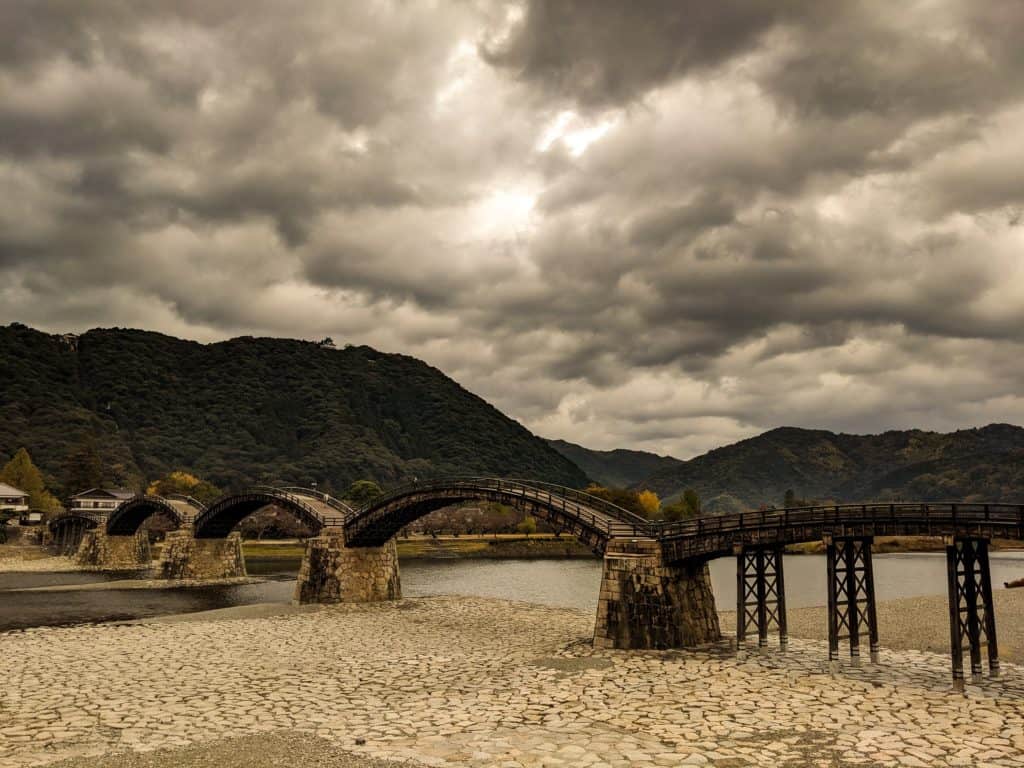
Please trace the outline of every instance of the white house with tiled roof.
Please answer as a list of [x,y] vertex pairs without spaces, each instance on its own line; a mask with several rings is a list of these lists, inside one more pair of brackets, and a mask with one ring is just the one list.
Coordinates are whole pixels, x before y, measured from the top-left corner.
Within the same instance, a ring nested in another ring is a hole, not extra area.
[[0,512],[21,514],[29,511],[29,495],[25,492],[12,486],[0,482]]
[[109,489],[93,488],[70,497],[69,506],[71,511],[106,512],[111,512],[122,503],[136,495],[133,491],[122,489]]

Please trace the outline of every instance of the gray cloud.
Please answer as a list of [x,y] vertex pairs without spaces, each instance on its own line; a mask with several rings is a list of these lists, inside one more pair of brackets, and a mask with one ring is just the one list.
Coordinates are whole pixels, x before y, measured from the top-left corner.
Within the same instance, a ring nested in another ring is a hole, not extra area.
[[757,46],[760,37],[805,5],[809,10],[813,3],[721,1],[713,6],[694,0],[647,0],[628,4],[607,0],[533,0],[527,4],[524,21],[505,42],[483,48],[490,62],[509,69],[525,80],[535,82],[556,97],[571,97],[588,106],[618,104],[693,72],[714,67]]
[[784,423],[860,431],[915,426],[949,429],[994,420],[1022,421],[1024,291],[1020,132],[1024,131],[1024,13],[1016,3],[944,1],[923,6],[885,3],[500,2],[342,4],[320,0],[289,6],[270,2],[11,2],[0,5],[0,317],[59,331],[102,325],[142,326],[208,341],[242,333],[334,338],[422,356],[541,433],[601,447],[629,446],[687,455]]

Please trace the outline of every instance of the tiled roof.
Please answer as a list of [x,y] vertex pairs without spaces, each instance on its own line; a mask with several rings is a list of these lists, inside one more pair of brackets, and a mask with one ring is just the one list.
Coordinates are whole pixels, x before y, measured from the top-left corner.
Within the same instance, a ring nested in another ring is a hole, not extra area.
[[7,484],[0,483],[0,496],[8,497],[13,496],[23,496],[28,497],[27,493]]
[[133,491],[124,489],[110,488],[93,488],[74,495],[71,498],[75,499],[87,497],[112,497],[118,499],[129,499],[136,495]]

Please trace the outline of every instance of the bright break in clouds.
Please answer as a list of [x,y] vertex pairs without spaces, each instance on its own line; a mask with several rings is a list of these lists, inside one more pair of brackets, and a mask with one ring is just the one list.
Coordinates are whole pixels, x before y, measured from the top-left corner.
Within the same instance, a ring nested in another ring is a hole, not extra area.
[[541,434],[601,448],[634,447],[686,456],[782,424],[865,432],[914,426],[942,429],[1024,419],[1024,171],[1024,5],[1014,0],[928,0],[893,3],[611,1],[449,2],[5,0],[0,14],[0,318],[59,332],[102,326],[144,327],[204,341],[247,334],[334,339],[422,357]]

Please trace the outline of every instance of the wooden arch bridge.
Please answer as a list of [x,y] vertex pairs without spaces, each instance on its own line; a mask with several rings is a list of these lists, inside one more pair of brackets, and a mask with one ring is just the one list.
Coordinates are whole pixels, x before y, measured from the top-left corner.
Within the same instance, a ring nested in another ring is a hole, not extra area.
[[71,527],[84,531],[78,553],[80,563],[99,568],[141,568],[149,565],[148,541],[139,529],[152,515],[163,514],[177,527],[168,536],[156,569],[164,578],[219,578],[246,575],[239,534],[232,531],[245,517],[271,504],[290,511],[311,530],[295,594],[298,602],[371,601],[401,597],[395,536],[404,527],[432,511],[469,500],[492,501],[522,509],[573,535],[605,559],[594,640],[599,647],[666,648],[693,646],[721,639],[707,563],[724,556],[737,558],[737,640],[742,644],[754,633],[762,647],[775,630],[783,646],[787,642],[783,550],[789,544],[824,541],[826,548],[830,658],[838,660],[840,641],[848,640],[851,656],[858,657],[863,636],[874,660],[880,648],[871,552],[875,535],[922,535],[942,537],[946,544],[952,664],[955,683],[962,685],[965,650],[969,656],[972,676],[981,675],[984,650],[991,675],[999,668],[988,551],[991,538],[1024,540],[1024,505],[948,503],[882,503],[778,509],[707,517],[675,523],[652,522],[586,492],[535,481],[486,478],[450,478],[400,486],[355,509],[328,495],[301,487],[260,487],[219,498],[207,507],[185,496],[137,496],[107,515],[75,513],[59,517],[50,523],[54,541],[69,546]]

